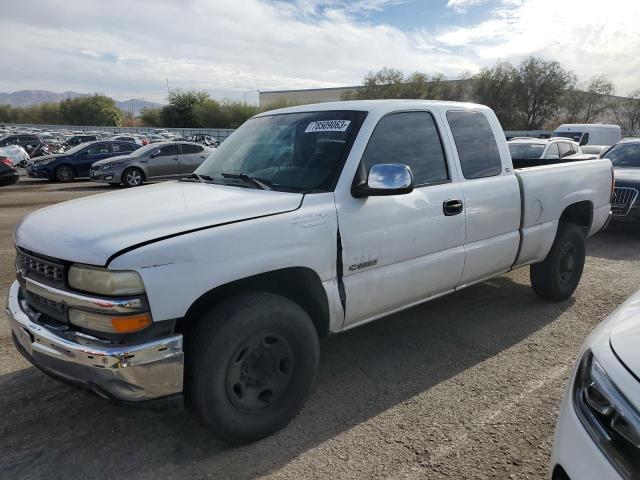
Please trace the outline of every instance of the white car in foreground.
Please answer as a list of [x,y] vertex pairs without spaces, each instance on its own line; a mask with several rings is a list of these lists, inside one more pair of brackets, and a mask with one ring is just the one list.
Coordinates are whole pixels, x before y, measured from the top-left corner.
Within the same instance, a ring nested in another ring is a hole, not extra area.
[[594,480],[622,479],[627,480],[640,479],[640,291],[638,291],[603,322],[586,341],[567,387],[558,418],[552,456],[552,479]]

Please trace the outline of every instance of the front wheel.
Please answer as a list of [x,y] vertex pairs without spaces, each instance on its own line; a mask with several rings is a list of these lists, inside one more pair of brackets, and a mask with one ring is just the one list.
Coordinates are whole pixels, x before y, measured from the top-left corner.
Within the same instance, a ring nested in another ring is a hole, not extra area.
[[125,186],[130,187],[134,187],[142,185],[144,181],[144,177],[143,172],[136,168],[129,168],[124,171],[122,176],[122,180]]
[[203,315],[187,338],[187,403],[198,419],[222,440],[231,443],[249,443],[269,435],[286,426],[302,407],[308,395],[319,364],[319,339],[312,321],[302,308],[287,298],[264,292],[255,292],[230,298]]
[[585,237],[583,231],[575,224],[560,223],[557,234],[551,249],[545,260],[530,267],[530,277],[533,290],[543,298],[554,301],[564,300],[570,297],[577,287],[581,278],[585,261]]

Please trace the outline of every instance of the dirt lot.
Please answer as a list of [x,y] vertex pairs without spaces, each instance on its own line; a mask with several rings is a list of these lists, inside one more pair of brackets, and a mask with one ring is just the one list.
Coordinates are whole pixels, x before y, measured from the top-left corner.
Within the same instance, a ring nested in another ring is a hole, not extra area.
[[[250,446],[229,448],[217,442],[183,411],[155,413],[117,407],[87,393],[51,380],[23,360],[13,348],[4,311],[0,311],[0,478],[295,478],[544,478],[547,471],[555,418],[565,382],[579,346],[595,325],[640,286],[640,229],[611,228],[589,240],[587,264],[582,282],[572,300],[554,304],[540,301],[530,289],[527,268],[323,341],[321,370],[308,404],[286,430]],[[4,293],[14,277],[12,231],[21,218],[32,210],[73,198],[114,190],[84,182],[62,185],[25,181],[0,190],[0,291]]]

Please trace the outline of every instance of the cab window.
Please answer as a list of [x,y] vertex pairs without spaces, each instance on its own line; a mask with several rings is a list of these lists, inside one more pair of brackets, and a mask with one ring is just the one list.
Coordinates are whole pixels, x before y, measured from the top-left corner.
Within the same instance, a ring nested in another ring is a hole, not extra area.
[[502,170],[502,163],[495,136],[485,115],[479,112],[467,111],[448,111],[447,117],[455,142],[463,174],[466,179],[474,179],[499,175]]
[[373,132],[362,157],[362,161],[367,172],[373,165],[396,162],[407,165],[412,170],[415,187],[449,180],[444,152],[437,128],[431,114],[427,112],[402,112],[385,116],[381,119]]

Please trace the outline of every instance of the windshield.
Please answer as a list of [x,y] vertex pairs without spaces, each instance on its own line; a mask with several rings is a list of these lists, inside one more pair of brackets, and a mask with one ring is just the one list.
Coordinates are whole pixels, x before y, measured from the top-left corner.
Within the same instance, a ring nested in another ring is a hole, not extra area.
[[545,144],[531,143],[510,143],[508,144],[512,159],[539,159],[542,155],[546,145]]
[[640,168],[640,143],[630,143],[626,144],[619,144],[614,146],[605,154],[601,157],[611,160],[614,167],[625,167]]
[[243,174],[260,179],[273,189],[302,192],[332,191],[348,152],[366,113],[355,111],[324,111],[271,115],[250,119],[215,150],[195,172],[199,175],[212,177],[214,181],[237,186],[246,186],[247,182],[240,182],[236,179],[225,178],[223,174]]
[[552,134],[552,137],[559,137],[568,138],[573,140],[577,142],[579,142],[583,132],[576,132],[578,131],[570,132],[559,132],[557,131]]
[[128,156],[132,156],[141,157],[149,155],[152,152],[161,148],[164,144],[158,143],[154,143],[156,144],[149,144],[138,149],[130,153],[127,153]]
[[65,156],[66,155],[74,154],[82,150],[87,147],[87,143],[90,143],[88,142],[83,142],[85,143],[80,143],[80,144],[64,152]]

